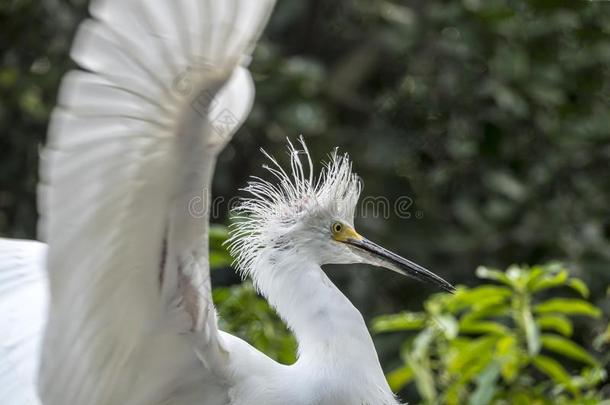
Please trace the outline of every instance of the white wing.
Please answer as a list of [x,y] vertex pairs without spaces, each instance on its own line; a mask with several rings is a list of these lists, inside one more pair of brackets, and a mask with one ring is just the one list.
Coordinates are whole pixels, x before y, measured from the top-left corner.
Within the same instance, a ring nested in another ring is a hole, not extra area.
[[25,405],[38,405],[35,384],[41,339],[47,304],[46,276],[44,270],[45,245],[38,242],[0,239],[0,404]]
[[[90,9],[93,19],[84,22],[78,31],[71,56],[85,71],[73,71],[66,76],[60,89],[59,104],[53,114],[43,161],[39,194],[42,214],[40,229],[49,246],[47,261],[51,298],[48,324],[44,339],[39,383],[40,395],[45,404],[221,404],[227,402],[222,371],[225,354],[211,302],[208,265],[207,214],[193,208],[193,203],[206,202],[216,156],[245,118],[251,106],[253,91],[249,72],[240,66],[247,58],[273,6],[272,0],[94,0]],[[195,340],[203,363],[197,359],[192,349]]]

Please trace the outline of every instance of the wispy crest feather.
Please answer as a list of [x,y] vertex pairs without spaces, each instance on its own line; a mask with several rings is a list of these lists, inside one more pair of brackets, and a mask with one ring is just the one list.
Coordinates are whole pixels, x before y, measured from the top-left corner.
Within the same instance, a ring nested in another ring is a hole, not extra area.
[[[263,150],[263,154],[269,159],[271,165],[262,165],[276,178],[275,183],[255,176],[243,190],[249,193],[250,197],[242,198],[233,210],[234,223],[230,227],[230,237],[227,243],[237,269],[245,275],[251,275],[256,259],[266,247],[279,247],[292,227],[310,215],[326,212],[336,218],[353,223],[356,206],[361,190],[360,178],[352,172],[352,165],[347,154],[339,154],[337,148],[332,152],[328,162],[324,163],[319,176],[315,177],[311,156],[302,137],[300,137],[301,150],[297,149],[288,139],[288,152],[290,156],[290,170],[286,171],[276,159]],[[301,157],[306,157],[306,168]]]

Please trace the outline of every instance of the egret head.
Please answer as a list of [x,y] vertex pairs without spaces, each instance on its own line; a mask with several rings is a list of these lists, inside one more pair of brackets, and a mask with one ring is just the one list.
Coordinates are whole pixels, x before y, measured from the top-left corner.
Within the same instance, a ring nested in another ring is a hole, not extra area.
[[[449,283],[424,268],[385,249],[363,237],[354,229],[354,217],[361,189],[360,177],[353,173],[351,163],[347,154],[339,155],[335,150],[317,178],[313,174],[312,161],[304,141],[300,139],[303,150],[298,150],[289,141],[290,170],[283,169],[274,158],[265,153],[271,164],[265,167],[277,180],[273,182],[254,177],[245,189],[251,197],[242,199],[234,210],[236,222],[232,225],[229,247],[239,270],[255,277],[257,260],[263,256],[286,253],[314,260],[321,265],[330,264],[366,263],[392,270],[401,274],[432,283],[451,293],[454,289]],[[304,167],[303,156],[307,164],[307,172]]]

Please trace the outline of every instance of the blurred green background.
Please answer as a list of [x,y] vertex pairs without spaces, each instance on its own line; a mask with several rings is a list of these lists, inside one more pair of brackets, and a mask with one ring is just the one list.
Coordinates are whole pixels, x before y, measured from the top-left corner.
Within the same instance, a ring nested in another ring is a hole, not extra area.
[[[303,134],[314,156],[322,161],[335,145],[352,156],[355,171],[364,179],[364,196],[386,197],[391,205],[387,216],[363,206],[356,221],[360,232],[458,284],[476,285],[475,269],[480,265],[505,268],[512,264],[537,264],[559,259],[592,290],[589,299],[609,314],[606,290],[610,280],[610,2],[575,0],[443,0],[384,1],[374,0],[296,1],[280,0],[250,65],[258,92],[251,116],[220,158],[213,193],[229,201],[252,174],[264,175],[259,147],[285,159],[285,139]],[[38,156],[61,76],[73,66],[67,55],[76,26],[87,14],[85,0],[5,0],[0,3],[0,236],[35,238],[37,214],[35,199]],[[418,310],[434,289],[374,268],[329,268],[330,274],[367,318],[404,309]],[[389,334],[375,338],[385,367],[392,368],[397,362],[397,348],[405,336]],[[605,326],[602,318],[595,323],[582,323],[573,337],[587,348]],[[240,282],[225,266],[214,274],[218,285]],[[226,203],[214,217],[216,224],[228,223]],[[420,396],[412,388],[403,398],[417,401]],[[398,216],[394,204],[401,204]]]

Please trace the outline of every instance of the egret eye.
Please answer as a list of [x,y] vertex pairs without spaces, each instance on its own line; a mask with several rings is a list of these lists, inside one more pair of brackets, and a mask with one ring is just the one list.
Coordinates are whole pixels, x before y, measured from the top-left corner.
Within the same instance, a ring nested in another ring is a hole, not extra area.
[[336,234],[340,233],[343,229],[342,223],[336,222],[332,224],[331,229],[334,234]]

